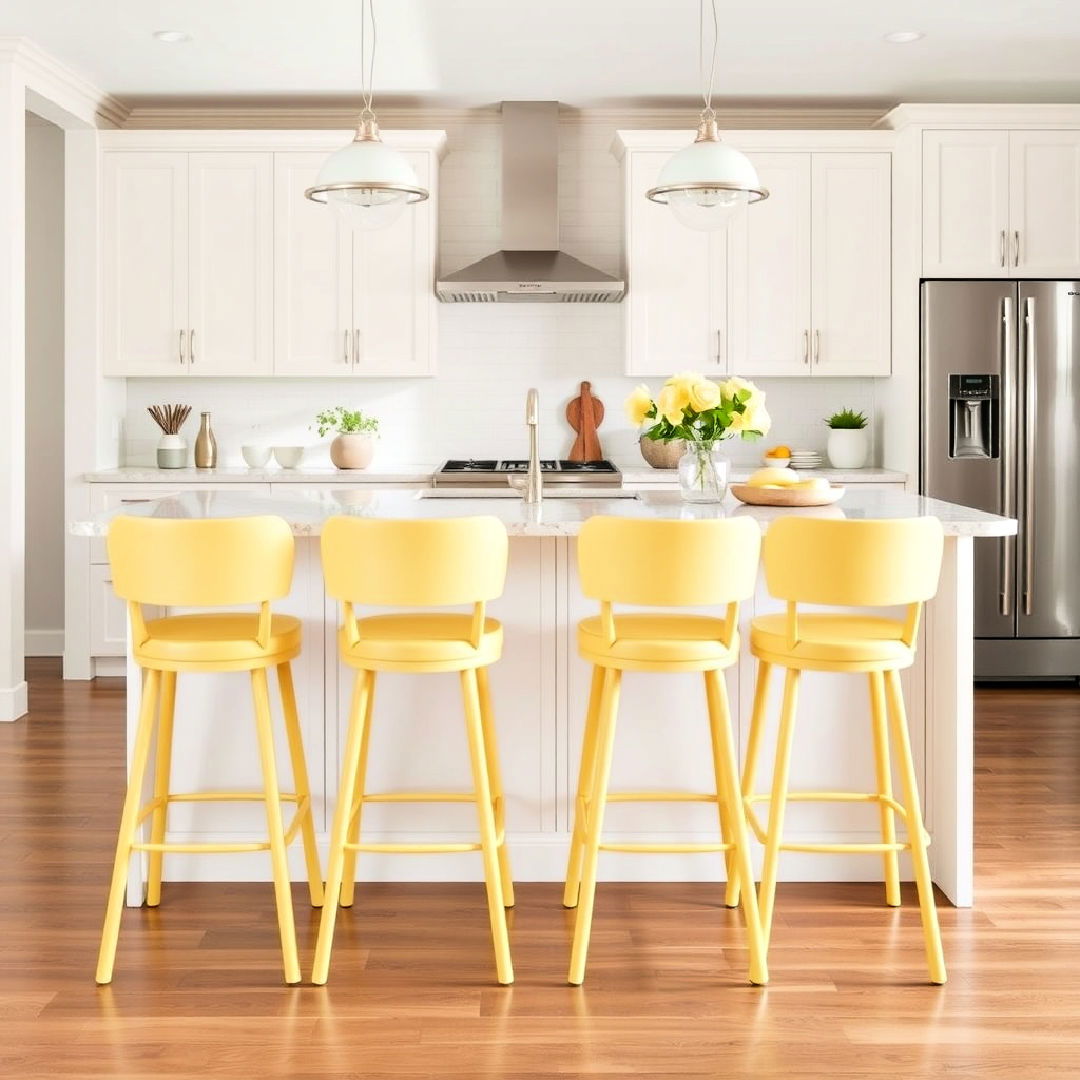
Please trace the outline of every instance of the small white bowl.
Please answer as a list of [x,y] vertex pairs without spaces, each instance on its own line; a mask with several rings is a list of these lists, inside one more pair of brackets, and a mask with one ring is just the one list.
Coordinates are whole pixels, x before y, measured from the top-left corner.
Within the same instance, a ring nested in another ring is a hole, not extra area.
[[778,467],[782,468],[790,466],[791,461],[791,456],[779,456],[763,455],[763,464],[767,467]]
[[271,454],[271,448],[261,445],[245,445],[241,447],[243,459],[249,468],[262,468],[268,464]]
[[273,449],[273,455],[279,466],[285,469],[294,469],[301,463],[304,453],[304,446],[275,446]]

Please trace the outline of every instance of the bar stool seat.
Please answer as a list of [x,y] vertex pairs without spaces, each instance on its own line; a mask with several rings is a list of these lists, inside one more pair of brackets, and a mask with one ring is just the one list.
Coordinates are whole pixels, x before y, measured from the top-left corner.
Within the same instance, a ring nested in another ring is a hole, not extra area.
[[751,647],[755,655],[786,666],[817,670],[870,671],[908,667],[914,662],[915,650],[904,642],[905,622],[884,617],[838,614],[800,614],[798,620],[798,640],[794,644],[790,641],[788,617],[783,614],[759,616],[751,623]]
[[275,614],[271,616],[269,632],[264,645],[259,642],[259,615],[243,613],[202,613],[146,620],[147,639],[134,647],[136,661],[150,661],[161,670],[172,670],[191,664],[210,665],[215,670],[224,670],[233,665],[244,670],[260,666],[275,666],[299,655],[301,648],[301,621],[294,616]]
[[588,617],[578,624],[578,645],[582,656],[590,661],[625,670],[705,670],[731,662],[737,656],[739,647],[737,634],[728,645],[726,620],[708,616],[674,614],[621,614],[612,618],[614,640],[610,640],[601,616]]
[[473,615],[425,612],[413,614],[392,614],[367,617],[355,620],[358,637],[354,640],[348,627],[343,627],[339,634],[342,657],[350,666],[367,669],[425,672],[462,670],[492,664],[502,654],[503,630],[500,621],[489,617],[484,619],[477,646],[472,645]]

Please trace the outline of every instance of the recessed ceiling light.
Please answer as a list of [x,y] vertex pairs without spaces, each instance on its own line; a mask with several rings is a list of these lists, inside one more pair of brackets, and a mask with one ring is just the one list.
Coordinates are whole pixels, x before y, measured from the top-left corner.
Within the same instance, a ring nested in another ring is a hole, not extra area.
[[917,41],[925,37],[924,32],[913,30],[901,30],[888,33],[884,37],[884,41],[895,44],[905,44]]
[[178,30],[159,30],[152,33],[153,37],[157,40],[164,43],[185,43],[192,40],[192,35],[186,31]]

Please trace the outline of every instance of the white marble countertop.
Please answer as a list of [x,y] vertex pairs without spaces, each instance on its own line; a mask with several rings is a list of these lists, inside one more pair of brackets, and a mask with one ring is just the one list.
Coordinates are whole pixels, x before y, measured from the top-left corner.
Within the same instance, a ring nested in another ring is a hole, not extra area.
[[695,504],[684,502],[677,492],[643,492],[621,498],[605,497],[594,488],[595,497],[547,498],[539,505],[529,505],[514,497],[428,497],[428,492],[376,487],[352,490],[295,490],[264,496],[229,490],[190,490],[141,503],[130,504],[90,519],[72,522],[69,529],[78,536],[104,536],[111,518],[121,514],[168,519],[221,518],[267,514],[283,516],[297,536],[318,536],[324,520],[335,515],[417,519],[489,515],[499,518],[512,536],[576,536],[583,522],[596,514],[665,519],[698,519],[749,516],[759,521],[764,530],[772,519],[788,514],[839,519],[892,519],[929,515],[940,519],[948,536],[999,536],[1016,534],[1017,524],[1015,520],[897,490],[849,488],[840,502],[828,507],[798,509],[744,506],[729,495],[722,504]]
[[[226,466],[210,470],[190,468],[176,469],[160,469],[153,466],[132,466],[99,470],[83,474],[88,483],[122,483],[191,485],[229,483],[251,484],[256,483],[308,484],[317,483],[373,484],[378,483],[429,483],[439,465],[425,464],[380,465],[364,470],[339,470],[328,467],[302,467],[291,469],[272,467],[253,469],[241,466]],[[907,478],[905,473],[879,468],[870,467],[856,470],[814,469],[805,471],[806,476],[824,476],[834,483],[905,483]],[[619,464],[624,483],[631,485],[678,483],[676,470],[658,470],[639,462],[634,464]],[[735,481],[745,480],[758,466],[734,465],[730,472]]]

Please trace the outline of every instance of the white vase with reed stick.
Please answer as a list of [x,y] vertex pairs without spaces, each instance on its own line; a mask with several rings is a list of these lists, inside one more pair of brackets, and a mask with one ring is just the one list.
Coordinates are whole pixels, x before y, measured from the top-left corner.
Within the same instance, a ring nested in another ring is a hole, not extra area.
[[163,433],[157,447],[156,457],[158,469],[174,469],[185,468],[188,463],[188,446],[180,431],[191,410],[188,405],[162,405],[148,407],[148,411]]

